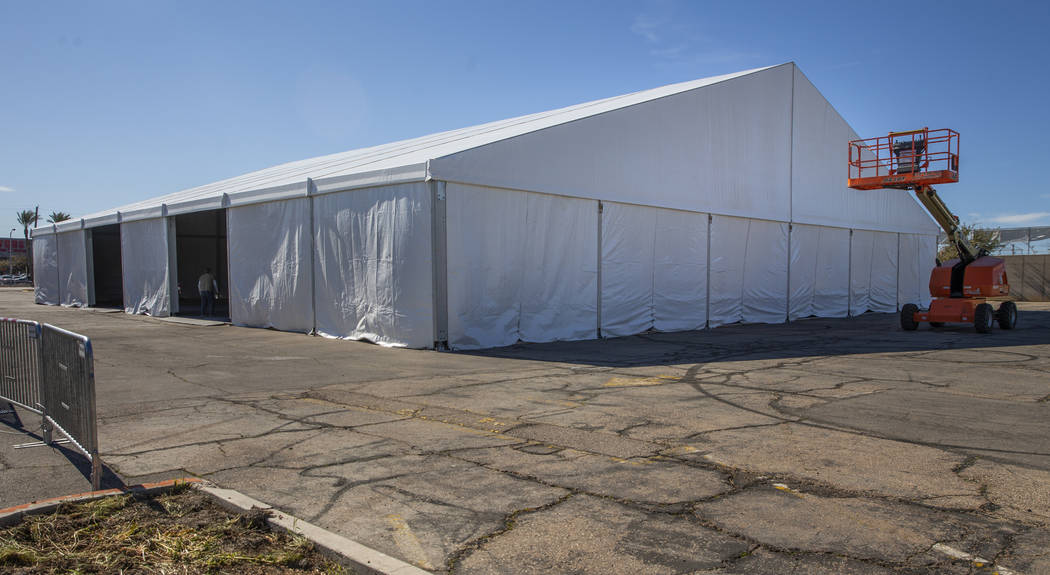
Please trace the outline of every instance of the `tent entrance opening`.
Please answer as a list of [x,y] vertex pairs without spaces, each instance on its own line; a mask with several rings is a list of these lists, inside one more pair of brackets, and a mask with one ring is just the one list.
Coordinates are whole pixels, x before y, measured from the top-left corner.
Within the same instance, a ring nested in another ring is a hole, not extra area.
[[[229,319],[228,288],[228,251],[226,210],[220,209],[179,215],[175,216],[176,249],[179,303],[179,315],[184,316]],[[205,274],[210,274],[214,281],[213,285],[204,287],[212,290],[212,306],[209,310],[202,300],[199,283]]]
[[91,277],[93,284],[93,300],[90,304],[96,307],[104,307],[123,308],[124,304],[123,293],[122,262],[120,228],[119,224],[90,228],[91,248]]

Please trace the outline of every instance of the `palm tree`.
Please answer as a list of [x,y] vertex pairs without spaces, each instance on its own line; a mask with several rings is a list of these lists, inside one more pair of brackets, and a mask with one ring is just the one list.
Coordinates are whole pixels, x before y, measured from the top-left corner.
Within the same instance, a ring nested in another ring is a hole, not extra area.
[[47,220],[48,222],[53,224],[71,219],[71,215],[64,212],[58,212],[52,211]]
[[38,217],[35,211],[28,210],[24,210],[16,213],[18,224],[23,226],[24,234],[26,240],[27,254],[27,274],[32,279],[32,252],[29,240],[29,227],[33,226],[37,223]]

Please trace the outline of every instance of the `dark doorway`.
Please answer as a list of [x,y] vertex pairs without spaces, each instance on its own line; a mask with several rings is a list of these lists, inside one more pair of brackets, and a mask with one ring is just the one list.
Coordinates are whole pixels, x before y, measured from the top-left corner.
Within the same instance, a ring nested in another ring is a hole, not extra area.
[[124,308],[123,294],[122,257],[120,231],[119,224],[90,228],[91,240],[92,271],[94,300],[91,304],[97,307],[107,307]]
[[198,286],[198,280],[209,268],[218,285],[218,297],[214,307],[214,312],[207,317],[217,319],[229,319],[228,290],[228,262],[226,213],[224,209],[219,209],[179,215],[175,216],[177,269],[179,296],[179,315],[201,317],[201,301]]

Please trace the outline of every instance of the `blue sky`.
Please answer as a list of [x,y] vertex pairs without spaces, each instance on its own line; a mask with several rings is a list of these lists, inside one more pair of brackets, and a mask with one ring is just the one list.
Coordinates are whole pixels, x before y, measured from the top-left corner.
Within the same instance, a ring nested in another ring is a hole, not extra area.
[[863,137],[922,126],[954,128],[961,133],[961,182],[939,190],[962,219],[1000,226],[1050,225],[1050,189],[1043,174],[1050,155],[1050,72],[1050,2],[704,2],[700,1],[328,2],[4,2],[0,3],[0,215],[34,207],[83,214],[214,181],[280,163],[452,129],[707,76],[794,61]]

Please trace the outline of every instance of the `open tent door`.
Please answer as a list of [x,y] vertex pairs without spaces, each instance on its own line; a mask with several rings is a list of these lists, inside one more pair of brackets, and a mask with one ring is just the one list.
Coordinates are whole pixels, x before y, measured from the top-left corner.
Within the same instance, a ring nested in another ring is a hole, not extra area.
[[[180,316],[203,316],[219,319],[229,319],[229,275],[226,209],[220,209],[174,215],[177,278]],[[198,280],[204,273],[208,269],[218,285],[213,313],[203,315]]]
[[91,258],[89,262],[92,269],[89,278],[93,285],[93,298],[92,305],[96,307],[105,307],[122,308],[124,304],[122,263],[121,252],[120,229],[119,223],[89,229]]

